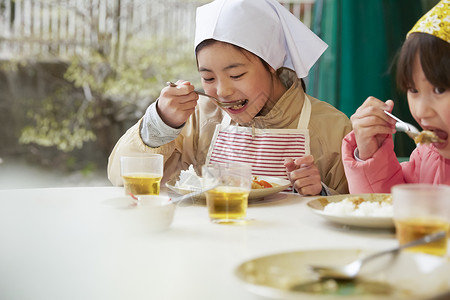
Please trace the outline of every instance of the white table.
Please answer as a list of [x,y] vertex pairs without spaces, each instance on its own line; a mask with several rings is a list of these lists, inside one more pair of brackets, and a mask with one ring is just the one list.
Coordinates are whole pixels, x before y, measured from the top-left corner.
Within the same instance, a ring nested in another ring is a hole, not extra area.
[[249,206],[247,216],[252,220],[247,224],[238,226],[213,224],[209,222],[206,207],[201,205],[179,206],[176,211],[174,221],[169,230],[154,234],[142,231],[128,232],[119,230],[113,225],[104,201],[124,194],[123,188],[111,187],[92,187],[88,188],[67,188],[0,190],[0,299],[34,299],[161,299],[261,299],[246,290],[243,285],[234,275],[234,268],[246,260],[268,254],[302,249],[345,248],[371,249],[392,247],[397,244],[393,232],[388,230],[357,230],[334,225],[312,213],[306,205],[308,199],[294,194],[278,194],[265,203],[255,204]]

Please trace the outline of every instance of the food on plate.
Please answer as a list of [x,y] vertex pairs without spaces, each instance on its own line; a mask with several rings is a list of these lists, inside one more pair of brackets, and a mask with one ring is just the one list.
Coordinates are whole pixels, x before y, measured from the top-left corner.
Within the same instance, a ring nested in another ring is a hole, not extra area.
[[382,197],[376,200],[372,201],[359,196],[347,197],[337,202],[330,202],[324,207],[323,211],[330,214],[340,216],[351,216],[374,217],[393,217],[392,195],[383,195]]
[[271,184],[266,181],[262,180],[253,179],[252,182],[252,189],[256,189],[271,188],[272,186]]
[[[175,187],[184,189],[201,188],[202,186],[202,182],[203,178],[198,175],[191,164],[188,169],[180,171],[179,179],[175,183]],[[271,183],[258,177],[259,176],[253,176],[252,184],[251,189],[260,189],[271,188],[281,186],[275,183]]]
[[252,189],[259,189],[270,188],[278,186],[278,185],[274,183],[270,183],[264,180],[260,179],[256,176],[254,176],[252,182]]
[[427,130],[423,130],[425,131],[421,131],[414,139],[415,143],[418,144],[424,144],[437,143],[441,143],[444,141],[438,137],[434,132]]

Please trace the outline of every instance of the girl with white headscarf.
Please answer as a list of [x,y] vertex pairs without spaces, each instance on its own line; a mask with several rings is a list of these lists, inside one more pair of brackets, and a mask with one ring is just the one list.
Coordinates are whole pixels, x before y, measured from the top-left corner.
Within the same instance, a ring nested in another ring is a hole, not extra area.
[[119,156],[147,153],[162,153],[165,159],[164,183],[192,165],[198,171],[202,165],[212,162],[247,162],[252,164],[253,175],[275,176],[290,179],[295,190],[304,195],[346,193],[348,188],[340,156],[341,139],[351,130],[350,122],[346,116],[327,103],[315,99],[305,93],[302,78],[307,76],[309,70],[328,46],[276,0],[216,0],[197,9],[195,44],[195,51],[203,88],[207,94],[227,103],[235,103],[230,107],[220,107],[215,101],[205,97],[199,97],[190,83],[179,79],[174,86],[164,87],[157,101],[148,108],[144,117],[119,140],[109,158],[108,177],[114,185],[121,185]]

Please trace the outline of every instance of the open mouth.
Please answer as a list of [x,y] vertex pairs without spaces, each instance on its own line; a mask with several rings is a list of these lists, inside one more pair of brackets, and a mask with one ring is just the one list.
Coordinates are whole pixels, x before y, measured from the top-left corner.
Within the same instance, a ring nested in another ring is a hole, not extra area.
[[442,142],[448,139],[448,133],[442,130],[435,128],[425,128],[425,130],[427,130],[433,133],[438,139],[442,140]]
[[439,148],[442,148],[446,142],[448,138],[448,133],[440,129],[427,127],[427,128],[423,127],[424,130],[420,132],[421,133],[414,138],[414,139],[417,144],[432,144]]
[[233,102],[234,105],[227,107],[231,110],[238,110],[242,109],[246,104],[247,106],[248,100],[246,99],[242,99],[244,100],[235,101],[235,105]]
[[433,129],[435,130],[432,130],[437,137],[442,140],[447,140],[448,138],[448,133],[442,130],[437,129]]

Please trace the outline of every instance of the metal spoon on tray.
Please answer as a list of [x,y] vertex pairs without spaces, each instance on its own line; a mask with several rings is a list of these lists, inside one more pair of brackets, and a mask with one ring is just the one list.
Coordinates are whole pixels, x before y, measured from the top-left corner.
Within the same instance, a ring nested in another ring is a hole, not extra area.
[[394,248],[378,252],[356,260],[348,264],[339,266],[328,266],[310,265],[311,270],[318,274],[322,278],[331,278],[336,279],[347,280],[354,279],[358,274],[363,264],[373,259],[386,254],[396,253],[403,249],[428,243],[436,241],[440,239],[446,238],[446,231],[439,231],[439,232],[424,236],[424,237]]
[[[170,201],[175,204],[191,198],[196,197],[204,193],[205,192],[210,190],[213,189],[218,186],[219,183],[217,182],[207,187],[190,193],[180,196],[172,198],[170,198]],[[129,194],[133,200],[137,201],[133,203],[129,206],[136,206],[137,202],[138,200],[139,202],[139,196],[132,193],[129,193]]]
[[218,183],[217,183],[203,189],[186,194],[185,195],[173,198],[171,198],[172,203],[176,204],[188,199],[199,196],[205,192],[210,190],[213,189],[218,186]]
[[[193,91],[199,95],[205,96],[215,101],[220,107],[227,108],[232,107],[236,105],[240,105],[245,103],[246,100],[241,100],[230,102],[224,102],[218,99],[203,92],[198,90],[195,90]],[[174,83],[169,81],[169,82],[165,83],[169,86],[173,87],[177,87],[177,84]]]

